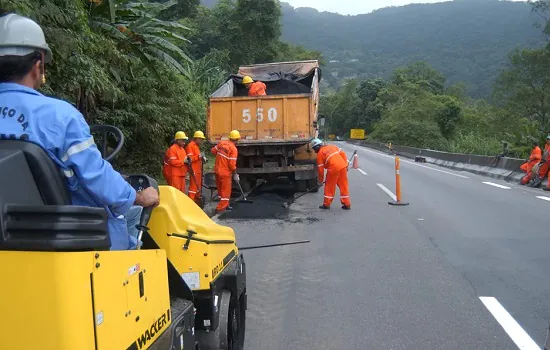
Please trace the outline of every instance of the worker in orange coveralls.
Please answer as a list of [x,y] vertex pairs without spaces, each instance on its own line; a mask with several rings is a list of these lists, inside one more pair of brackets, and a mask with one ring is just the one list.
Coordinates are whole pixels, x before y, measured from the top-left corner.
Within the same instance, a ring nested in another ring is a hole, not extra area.
[[212,154],[216,155],[214,170],[216,179],[216,184],[220,198],[220,200],[216,209],[218,213],[233,209],[229,205],[232,186],[232,176],[235,181],[240,181],[239,176],[236,172],[236,164],[238,155],[238,151],[235,145],[240,140],[240,133],[236,130],[232,130],[229,135],[229,141],[225,140],[220,141],[216,146],[211,149]]
[[348,166],[348,161],[345,152],[339,148],[333,145],[324,145],[320,139],[316,138],[310,142],[311,147],[317,154],[318,181],[322,185],[324,177],[324,170],[327,170],[326,180],[324,192],[324,200],[323,205],[318,208],[323,209],[329,209],[335,195],[336,184],[340,191],[340,200],[342,205],[342,209],[351,210],[351,204],[349,194],[347,170]]
[[202,168],[203,164],[207,161],[205,156],[201,153],[200,148],[201,143],[205,140],[204,132],[200,131],[195,131],[192,141],[188,143],[185,149],[188,157],[191,161],[190,166],[191,164],[192,173],[190,174],[188,196],[193,200],[198,203],[200,202],[201,189],[202,185]]
[[528,160],[520,166],[520,169],[527,173],[526,174],[523,178],[522,177],[520,184],[524,185],[528,184],[531,179],[531,171],[535,165],[536,165],[541,161],[542,157],[542,152],[537,142],[533,142],[533,147],[532,151]]
[[550,153],[550,135],[547,136],[545,145],[541,160],[539,164],[532,169],[531,174],[532,181],[527,186],[538,188],[542,183],[548,172],[550,164],[550,161],[549,157]]
[[167,181],[168,185],[176,188],[184,193],[186,188],[185,179],[187,172],[189,161],[185,149],[185,144],[188,138],[183,131],[178,131],[175,136],[172,146],[167,151],[164,158],[163,174]]
[[266,94],[266,85],[262,82],[258,81],[254,82],[252,78],[249,76],[245,76],[242,82],[248,90],[248,96],[252,97],[257,96],[265,96]]

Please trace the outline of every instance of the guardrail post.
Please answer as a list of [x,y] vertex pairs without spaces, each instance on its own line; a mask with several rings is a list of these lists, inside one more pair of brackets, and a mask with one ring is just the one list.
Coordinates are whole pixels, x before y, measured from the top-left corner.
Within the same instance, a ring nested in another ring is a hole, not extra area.
[[406,206],[410,203],[402,202],[401,198],[401,194],[400,173],[400,161],[398,156],[396,156],[395,159],[395,169],[396,189],[396,199],[397,200],[388,202],[388,204],[396,206]]

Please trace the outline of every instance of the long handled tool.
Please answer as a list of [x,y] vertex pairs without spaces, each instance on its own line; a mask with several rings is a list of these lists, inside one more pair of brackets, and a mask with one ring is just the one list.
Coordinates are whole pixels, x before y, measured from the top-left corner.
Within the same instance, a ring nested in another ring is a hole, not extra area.
[[240,182],[240,178],[239,181],[234,181],[237,183],[241,193],[242,197],[243,198],[238,200],[235,202],[248,204],[252,204],[255,202],[247,199],[245,194],[242,188]]
[[317,185],[317,186],[307,190],[306,192],[294,198],[290,201],[282,204],[283,208],[288,209],[292,203],[293,203],[298,199],[307,194],[318,189],[324,185],[326,183],[324,182],[321,184]]
[[198,194],[199,205],[201,208],[202,210],[204,207],[204,201],[202,195],[202,185],[200,188],[198,185],[197,179],[192,167],[191,163],[189,163],[188,166],[189,171],[191,175],[193,181],[194,181],[197,188]]
[[301,241],[296,241],[283,243],[273,244],[263,245],[255,246],[241,247],[237,248],[241,251],[242,250],[247,250],[263,248],[273,247],[291,245],[308,243],[311,241],[309,240],[303,240]]
[[350,158],[347,164],[348,169],[349,167],[349,166],[353,160],[355,155],[357,154],[357,150],[356,149]]

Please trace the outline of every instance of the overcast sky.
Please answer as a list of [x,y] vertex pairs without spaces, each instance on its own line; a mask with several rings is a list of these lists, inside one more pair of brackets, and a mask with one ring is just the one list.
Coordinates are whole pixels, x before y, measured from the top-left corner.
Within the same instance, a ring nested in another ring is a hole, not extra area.
[[368,13],[376,9],[391,6],[400,6],[412,3],[431,3],[447,1],[449,0],[282,0],[289,3],[294,7],[308,7],[315,8],[320,11],[326,11],[344,14],[353,14],[351,15]]

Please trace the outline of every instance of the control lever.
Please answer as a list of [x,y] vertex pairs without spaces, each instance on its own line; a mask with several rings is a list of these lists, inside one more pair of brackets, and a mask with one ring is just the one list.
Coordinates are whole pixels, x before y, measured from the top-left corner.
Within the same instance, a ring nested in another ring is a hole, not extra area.
[[[149,187],[153,187],[159,192],[158,182],[154,179],[146,175],[130,175],[129,177],[131,185],[139,192]],[[154,207],[144,207],[141,214],[140,221],[138,227],[138,233],[136,250],[140,250],[140,243],[144,232],[148,231],[149,229],[147,225],[150,219]]]

